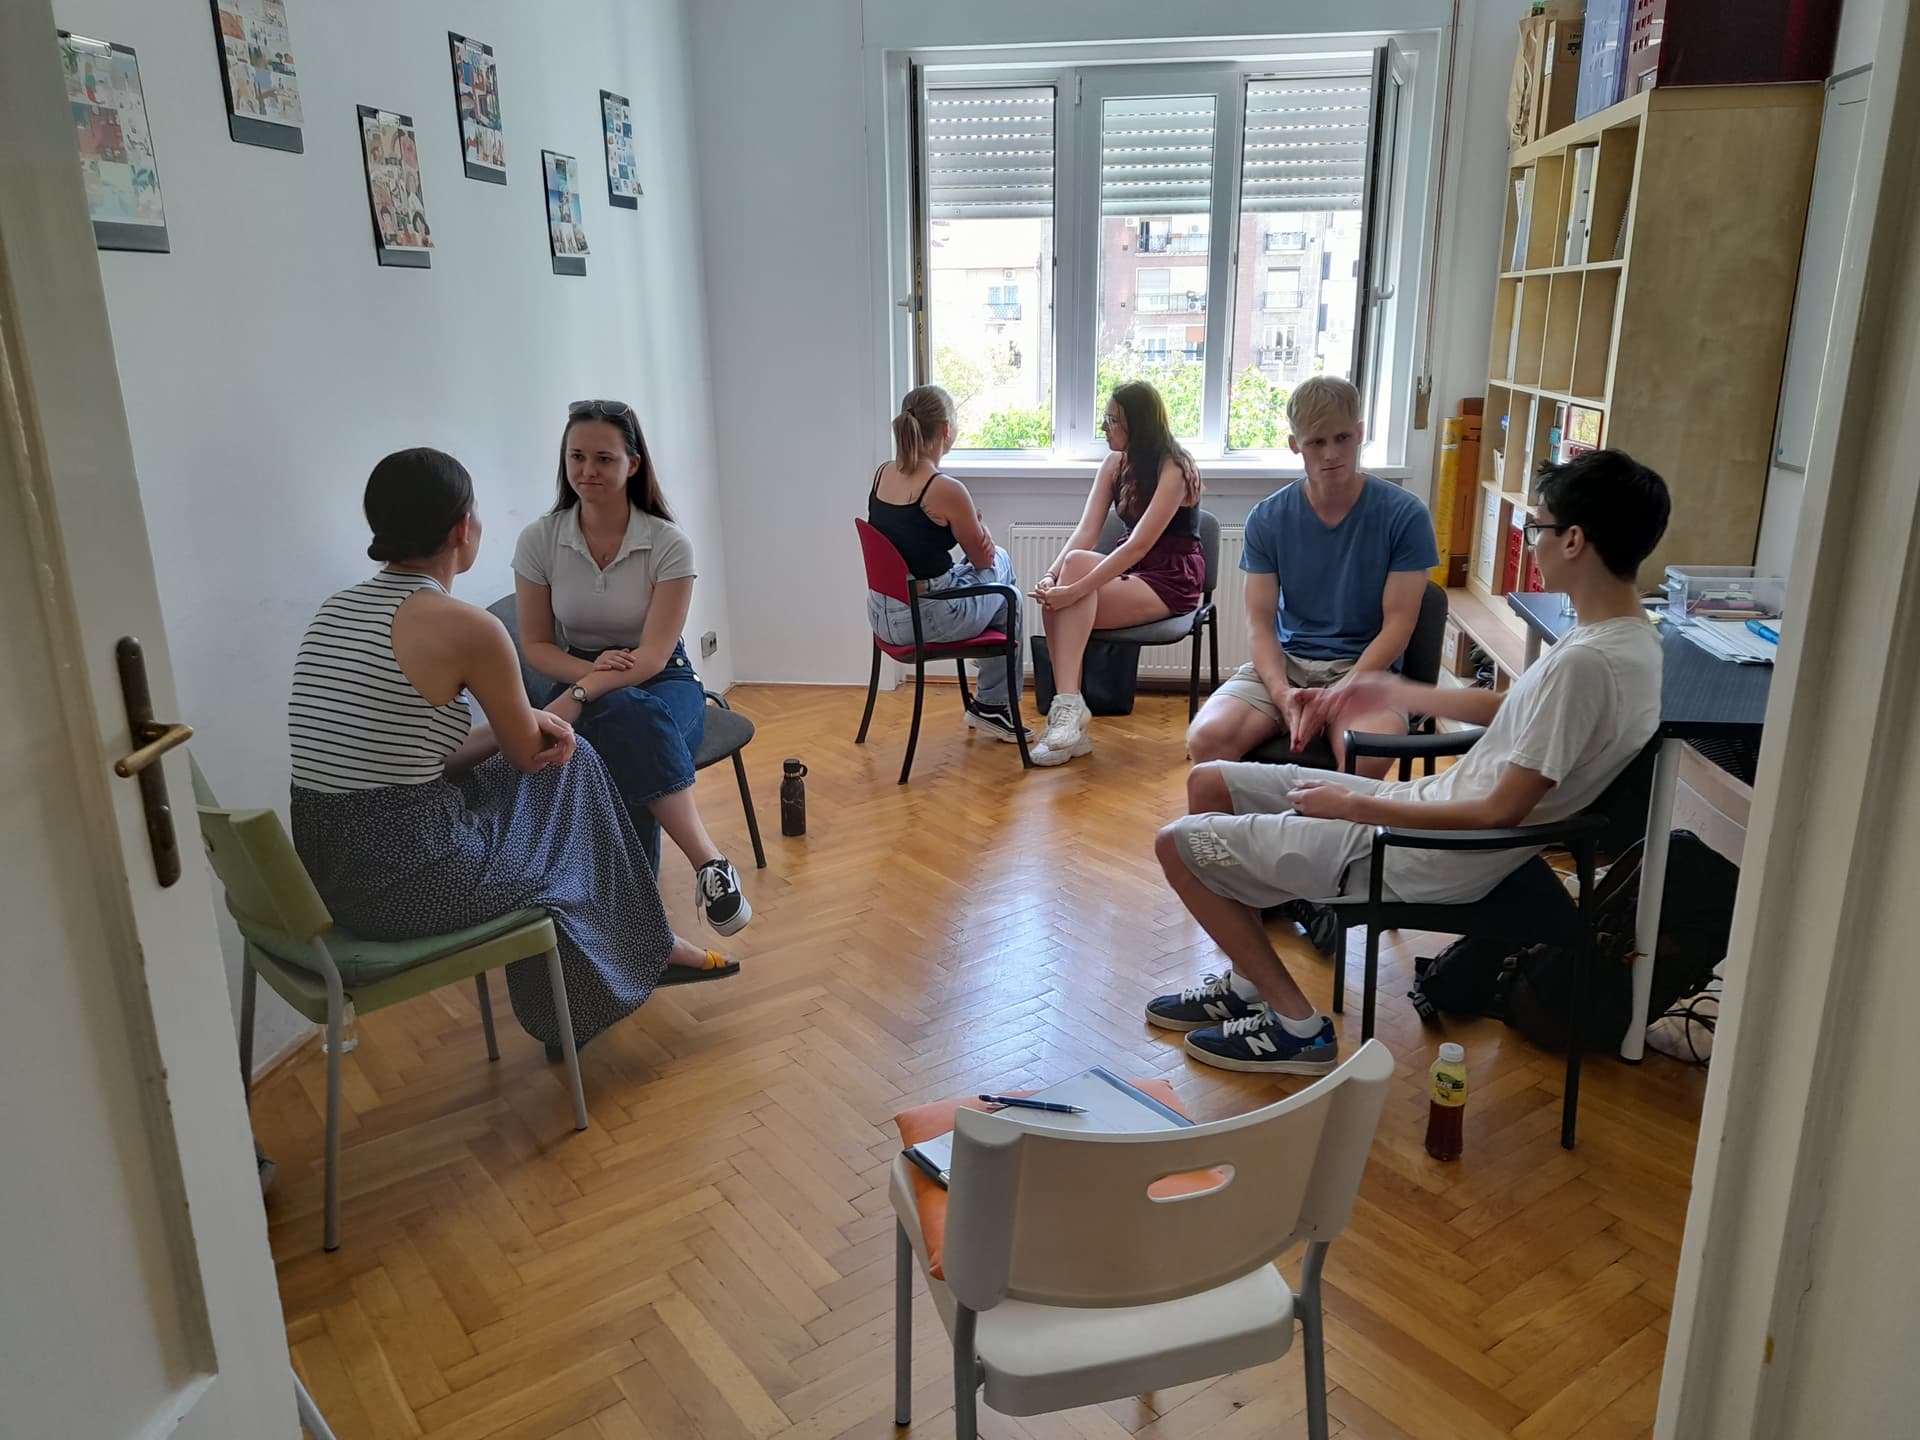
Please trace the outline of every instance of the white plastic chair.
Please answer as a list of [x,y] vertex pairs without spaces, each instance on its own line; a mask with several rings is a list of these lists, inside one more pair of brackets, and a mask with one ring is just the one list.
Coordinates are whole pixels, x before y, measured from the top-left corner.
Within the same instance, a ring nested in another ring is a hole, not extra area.
[[[1299,1094],[1252,1113],[1196,1127],[1140,1134],[1074,1135],[1033,1128],[1010,1113],[958,1112],[941,1281],[928,1276],[929,1289],[953,1343],[956,1433],[960,1440],[977,1440],[976,1390],[1001,1414],[1029,1415],[1094,1404],[1197,1381],[1273,1361],[1291,1348],[1297,1320],[1304,1344],[1308,1436],[1324,1440],[1328,1427],[1319,1281],[1329,1245],[1348,1221],[1395,1065],[1385,1046],[1370,1040],[1341,1068]],[[898,1218],[896,1289],[896,1424],[910,1424],[912,1264],[930,1268],[908,1160],[896,1156],[889,1192]],[[1147,1188],[1165,1176],[1231,1166],[1225,1185],[1176,1199],[1152,1199]],[[1297,1294],[1272,1262],[1302,1240],[1307,1245]]]

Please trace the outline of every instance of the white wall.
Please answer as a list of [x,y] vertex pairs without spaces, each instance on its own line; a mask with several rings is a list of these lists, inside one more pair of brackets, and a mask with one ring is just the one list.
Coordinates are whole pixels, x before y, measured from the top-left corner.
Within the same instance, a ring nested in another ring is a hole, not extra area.
[[[1149,0],[1115,0],[1097,7],[1041,6],[1014,0],[931,7],[912,0],[816,0],[804,7],[764,0],[694,6],[691,45],[716,390],[743,422],[719,427],[732,610],[744,620],[735,662],[743,679],[797,682],[854,682],[865,678],[869,651],[861,620],[864,588],[848,517],[863,512],[865,483],[886,452],[885,422],[893,404],[886,340],[885,256],[871,253],[869,212],[897,201],[875,190],[884,110],[874,98],[882,51],[934,47],[1272,35],[1280,26],[1274,8],[1247,0],[1204,0],[1174,8]],[[1481,393],[1504,180],[1504,118],[1515,31],[1525,0],[1468,0],[1455,108],[1460,124],[1449,164],[1454,180],[1443,244],[1433,427],[1410,438],[1407,484],[1425,495],[1441,416],[1460,395]],[[1439,30],[1449,22],[1446,0],[1364,0],[1288,7],[1287,23],[1302,33]],[[990,525],[1000,534],[1016,519],[1055,521],[1077,517],[1086,477],[969,481]],[[1234,524],[1273,482],[1210,482],[1209,508]],[[806,576],[811,602],[797,607],[784,594],[794,575]],[[1416,206],[1409,223],[1431,223],[1424,206]]]
[[[134,46],[139,55],[173,253],[100,255],[176,674],[201,761],[224,800],[284,806],[288,783],[285,704],[296,641],[320,599],[372,571],[358,500],[371,464],[393,448],[430,443],[459,456],[474,474],[488,537],[479,563],[457,592],[483,605],[511,589],[509,562],[517,531],[551,504],[565,402],[585,396],[621,396],[638,405],[670,498],[696,544],[701,573],[687,635],[719,629],[723,648],[702,670],[713,689],[731,682],[735,644],[729,628],[691,166],[683,14],[675,0],[561,0],[535,8],[502,0],[290,0],[290,23],[307,122],[301,156],[230,142],[208,7],[113,0],[57,0],[62,27]],[[430,272],[376,266],[353,106],[362,103],[412,114],[419,134],[423,190],[437,246]],[[451,28],[493,45],[499,64],[510,179],[505,188],[463,178],[446,33]],[[539,152],[545,147],[580,157],[591,259],[584,280],[550,273]],[[637,213],[610,209],[600,184],[599,88],[631,96],[644,195]],[[258,1057],[269,1057],[303,1026],[264,986]],[[227,933],[229,978],[238,977],[237,936]]]

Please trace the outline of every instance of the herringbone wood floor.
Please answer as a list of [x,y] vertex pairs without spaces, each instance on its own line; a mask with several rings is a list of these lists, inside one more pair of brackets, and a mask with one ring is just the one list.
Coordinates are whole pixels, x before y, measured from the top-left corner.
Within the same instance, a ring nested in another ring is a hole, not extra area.
[[[746,964],[738,980],[664,992],[583,1055],[592,1129],[573,1133],[561,1074],[502,1011],[500,1064],[487,1064],[471,990],[450,989],[365,1020],[345,1077],[343,1248],[319,1251],[322,1061],[306,1053],[255,1092],[257,1132],[282,1169],[268,1212],[294,1361],[343,1440],[415,1436],[508,1440],[885,1440],[891,1434],[891,1218],[884,1187],[900,1108],[987,1087],[1036,1086],[1100,1061],[1137,1076],[1165,1075],[1203,1119],[1239,1112],[1306,1082],[1261,1080],[1201,1068],[1139,1018],[1143,999],[1215,967],[1214,954],[1157,875],[1148,838],[1182,803],[1181,702],[1145,695],[1133,717],[1097,722],[1095,754],[1060,770],[1021,774],[1013,749],[961,731],[952,689],[935,690],[912,786],[895,786],[909,700],[883,696],[869,746],[852,746],[861,696],[855,690],[743,688],[731,697],[761,728],[748,756],[771,859],[766,872],[744,870],[757,918],[728,948]],[[1329,1369],[1335,1432],[1353,1437],[1618,1437],[1646,1433],[1653,1414],[1704,1075],[1654,1056],[1637,1069],[1602,1060],[1588,1067],[1577,1152],[1557,1146],[1560,1064],[1491,1021],[1450,1027],[1467,1046],[1473,1081],[1464,1160],[1442,1167],[1423,1154],[1424,1076],[1436,1043],[1403,1001],[1412,956],[1437,942],[1402,934],[1384,962],[1380,1032],[1401,1065],[1349,1235],[1333,1247],[1327,1274]],[[981,1411],[991,1440],[1276,1440],[1305,1434],[1298,1352],[1265,1369],[1081,1412],[1018,1421]],[[938,1319],[923,1297],[917,1308],[915,1431],[951,1436],[950,1380]],[[703,812],[735,860],[751,859],[731,774],[723,765],[700,778]],[[811,765],[809,836],[778,836],[778,761],[791,754]],[[1295,935],[1281,940],[1310,994],[1327,1001],[1331,969]],[[694,935],[688,866],[672,855],[664,882],[675,922]]]

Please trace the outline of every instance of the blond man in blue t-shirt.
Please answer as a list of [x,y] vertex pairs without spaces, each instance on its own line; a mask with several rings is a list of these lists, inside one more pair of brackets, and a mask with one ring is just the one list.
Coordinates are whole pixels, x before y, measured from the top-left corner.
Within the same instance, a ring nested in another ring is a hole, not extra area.
[[[1396,670],[1417,621],[1430,570],[1439,558],[1426,506],[1398,487],[1358,468],[1364,433],[1358,390],[1346,380],[1323,376],[1308,379],[1294,390],[1289,402],[1290,448],[1304,459],[1306,476],[1257,504],[1247,520],[1241,569],[1247,573],[1246,602],[1253,658],[1211,696],[1188,730],[1188,751],[1194,763],[1239,759],[1275,736],[1287,735],[1297,751],[1320,732],[1304,700],[1312,690],[1343,686],[1351,675]],[[1407,716],[1383,710],[1353,717],[1348,727],[1370,733],[1406,733]],[[1383,777],[1387,761],[1369,762],[1361,772]],[[1336,766],[1344,766],[1340,736],[1333,736]]]

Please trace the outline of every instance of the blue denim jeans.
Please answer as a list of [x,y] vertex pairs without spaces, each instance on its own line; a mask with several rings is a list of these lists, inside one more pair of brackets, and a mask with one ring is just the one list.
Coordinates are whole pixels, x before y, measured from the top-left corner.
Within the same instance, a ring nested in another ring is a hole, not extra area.
[[[962,558],[946,575],[930,580],[919,605],[923,642],[938,643],[970,639],[992,628],[1012,634],[1016,643],[1012,677],[1004,656],[983,654],[979,658],[978,702],[989,707],[1006,707],[1010,690],[1020,694],[1024,674],[1020,643],[1020,594],[1009,555],[997,546],[991,567],[980,568]],[[910,645],[914,640],[912,620],[906,604],[871,591],[868,596],[869,623],[874,633],[889,644]],[[1014,586],[1014,601],[1011,607],[1000,597],[989,594],[942,601],[939,591],[978,584],[1000,584]]]
[[[618,689],[588,703],[574,727],[600,754],[637,830],[649,838],[648,849],[657,866],[658,836],[649,807],[656,800],[694,784],[694,759],[703,738],[707,705],[704,688],[681,643],[658,674],[642,682]],[[598,652],[574,650],[576,657],[592,661]],[[568,687],[558,686],[555,695]]]

